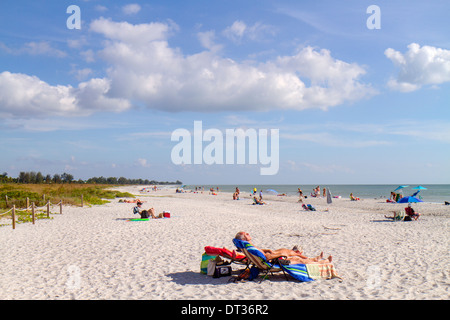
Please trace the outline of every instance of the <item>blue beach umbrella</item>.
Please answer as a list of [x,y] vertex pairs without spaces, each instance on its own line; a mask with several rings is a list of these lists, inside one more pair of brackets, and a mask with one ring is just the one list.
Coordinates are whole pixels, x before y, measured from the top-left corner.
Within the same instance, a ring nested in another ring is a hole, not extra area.
[[394,190],[395,191],[408,187],[410,185],[401,185]]
[[421,190],[426,190],[428,189],[424,187],[419,185],[419,186],[413,188],[411,189],[416,189],[417,191],[413,194],[411,195],[413,196],[417,196],[418,194],[418,192],[419,194]]
[[279,193],[275,190],[273,189],[272,189],[267,189],[266,192],[277,194]]
[[402,198],[397,202],[400,203],[408,203],[423,202],[423,201],[415,197],[411,196],[407,196]]

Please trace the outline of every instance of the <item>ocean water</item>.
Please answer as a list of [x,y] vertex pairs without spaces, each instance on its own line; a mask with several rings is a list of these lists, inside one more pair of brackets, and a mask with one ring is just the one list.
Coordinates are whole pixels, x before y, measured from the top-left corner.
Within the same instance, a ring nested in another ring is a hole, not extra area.
[[[320,185],[321,191],[325,188],[329,188],[333,196],[340,196],[348,199],[351,192],[356,197],[363,199],[389,199],[391,191],[393,191],[400,185]],[[287,195],[298,196],[298,187],[302,190],[304,195],[309,196],[313,190],[318,185],[202,185],[185,185],[184,189],[189,190],[193,190],[197,187],[203,187],[206,192],[211,188],[219,188],[219,191],[230,192],[234,192],[236,187],[239,187],[241,193],[251,193],[255,187],[259,193],[261,189],[265,193],[270,193],[269,189],[275,190],[279,193],[286,193]],[[420,185],[428,189],[421,190],[417,196],[425,202],[442,203],[445,201],[450,201],[450,184],[436,184],[432,185]],[[411,195],[418,190],[413,188],[419,185],[415,184],[408,187],[401,189],[403,196]]]

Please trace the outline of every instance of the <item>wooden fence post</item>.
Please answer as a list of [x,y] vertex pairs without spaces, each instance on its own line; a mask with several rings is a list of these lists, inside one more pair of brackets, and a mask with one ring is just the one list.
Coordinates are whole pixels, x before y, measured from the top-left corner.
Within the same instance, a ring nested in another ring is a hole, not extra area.
[[48,201],[47,204],[47,218],[51,217],[50,216],[50,201]]
[[32,202],[32,223],[35,224],[35,204],[36,203]]
[[14,230],[16,225],[15,216],[15,205],[13,205],[12,212],[12,227]]
[[29,208],[28,210],[29,206],[29,197],[27,197],[26,200],[26,212],[29,212]]
[[6,206],[8,207],[8,197],[9,196],[5,195]]
[[60,202],[60,213],[62,216],[62,212],[63,208],[62,210],[63,205],[63,201],[61,199]]
[[83,195],[81,195],[81,207],[83,207]]

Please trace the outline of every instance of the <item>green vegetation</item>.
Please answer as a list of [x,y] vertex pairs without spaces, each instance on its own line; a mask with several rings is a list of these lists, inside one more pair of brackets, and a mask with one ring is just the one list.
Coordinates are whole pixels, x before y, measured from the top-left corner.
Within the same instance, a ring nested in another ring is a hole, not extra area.
[[130,185],[180,185],[183,183],[178,180],[174,182],[164,181],[160,181],[145,179],[130,179],[123,177],[118,178],[116,177],[110,177],[106,178],[102,176],[100,177],[93,177],[86,180],[78,179],[80,180],[75,180],[74,176],[68,173],[49,175],[51,174],[44,175],[40,172],[30,171],[32,172],[20,172],[19,176],[16,178],[9,177],[5,171],[0,176],[0,183],[9,183],[42,184],[64,184],[68,183],[87,184]]
[[71,184],[27,184],[7,183],[0,185],[0,213],[8,210],[14,205],[18,208],[26,208],[26,199],[29,198],[29,203],[34,202],[36,207],[44,206],[49,201],[53,204],[57,204],[61,199],[65,205],[81,205],[81,196],[83,196],[83,205],[99,205],[109,202],[104,199],[113,199],[119,197],[129,197],[134,198],[133,194],[111,190],[107,190],[109,186],[105,185]]
[[[16,210],[15,215],[16,213],[16,223],[21,224],[19,223],[23,223],[32,222],[32,219],[31,210],[27,212],[26,210]],[[47,217],[47,215],[46,210],[36,210],[35,213],[35,218],[36,220],[43,219],[54,219],[51,217]],[[1,217],[11,219],[11,215],[10,213],[3,216]],[[11,224],[9,223],[5,223],[7,224],[0,224],[0,226],[6,226]]]
[[[11,218],[11,212],[3,214],[11,209],[15,204],[16,210],[16,218],[18,223],[31,221],[31,210],[26,211],[28,197],[29,204],[34,203],[36,208],[45,206],[49,200],[51,204],[57,204],[62,200],[64,205],[71,205],[80,206],[83,197],[83,205],[99,205],[104,204],[115,198],[122,197],[135,198],[132,194],[107,189],[115,185],[162,185],[175,184],[182,185],[181,181],[174,182],[137,179],[129,179],[122,177],[118,178],[112,177],[107,178],[101,177],[94,177],[87,180],[75,180],[73,176],[67,173],[51,175],[48,174],[44,176],[41,172],[33,172],[21,172],[17,178],[9,177],[7,173],[3,172],[0,176],[0,218]],[[39,209],[35,211],[36,219],[48,219],[46,210]]]

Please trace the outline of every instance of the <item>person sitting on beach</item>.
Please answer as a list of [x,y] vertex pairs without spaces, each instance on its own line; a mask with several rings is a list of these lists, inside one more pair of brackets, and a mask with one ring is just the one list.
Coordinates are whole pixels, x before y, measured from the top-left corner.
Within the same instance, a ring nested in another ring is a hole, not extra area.
[[256,204],[261,205],[266,204],[265,202],[259,199],[258,200],[256,196],[253,197],[254,203],[252,204]]
[[408,207],[405,208],[405,212],[408,217],[410,217],[410,219],[418,220],[420,213],[417,212],[412,208],[410,203],[409,202]]
[[140,214],[140,215],[142,219],[151,217],[154,219],[158,218],[155,215],[155,209],[153,208],[148,209],[150,210],[142,210],[142,202],[137,202],[137,207],[136,205],[133,209],[133,213],[136,214]]
[[356,201],[361,199],[356,197],[355,196],[354,198],[353,193],[350,194],[350,200],[352,201]]
[[330,256],[326,259],[323,259],[323,252],[318,256],[314,258],[309,258],[303,255],[296,245],[293,249],[287,249],[283,248],[275,250],[267,249],[262,249],[258,248],[251,243],[252,238],[249,233],[241,231],[236,234],[235,238],[239,240],[243,240],[248,242],[264,254],[267,260],[276,259],[282,257],[291,262],[291,264],[313,264],[332,263],[332,256]]

